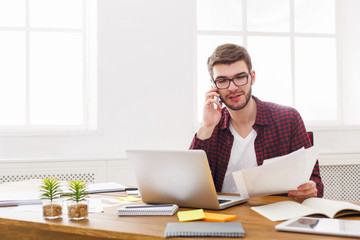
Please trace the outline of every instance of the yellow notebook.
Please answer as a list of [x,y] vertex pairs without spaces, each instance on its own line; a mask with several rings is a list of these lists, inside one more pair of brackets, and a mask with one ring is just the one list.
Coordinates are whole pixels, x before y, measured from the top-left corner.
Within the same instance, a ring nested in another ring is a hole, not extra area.
[[205,221],[216,222],[223,222],[235,220],[238,217],[235,215],[225,214],[211,213],[205,212]]
[[180,222],[193,221],[197,220],[201,220],[205,218],[204,212],[203,209],[196,209],[198,210],[181,211],[178,212],[177,215],[179,219]]

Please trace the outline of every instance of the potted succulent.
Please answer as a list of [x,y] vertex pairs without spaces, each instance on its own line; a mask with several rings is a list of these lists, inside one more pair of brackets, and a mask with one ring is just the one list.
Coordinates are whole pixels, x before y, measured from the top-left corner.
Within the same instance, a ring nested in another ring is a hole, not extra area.
[[43,182],[41,186],[41,190],[39,190],[43,193],[41,195],[43,210],[43,217],[49,219],[54,219],[58,218],[62,216],[62,202],[60,198],[61,193],[60,188],[60,184],[59,180],[55,177],[53,178],[49,178],[43,179]]
[[65,195],[69,197],[68,206],[68,218],[70,219],[79,220],[88,218],[88,202],[86,198],[87,198],[89,193],[87,191],[86,187],[87,183],[82,180],[70,180],[69,183],[69,191],[70,192]]

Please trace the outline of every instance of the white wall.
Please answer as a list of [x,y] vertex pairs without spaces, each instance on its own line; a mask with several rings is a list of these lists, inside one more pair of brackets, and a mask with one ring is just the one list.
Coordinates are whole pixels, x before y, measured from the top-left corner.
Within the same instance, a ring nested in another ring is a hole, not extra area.
[[126,148],[187,149],[193,136],[194,111],[195,61],[195,1],[189,0],[133,0],[129,1],[117,0],[100,0],[98,5],[98,96],[99,132],[84,135],[44,136],[0,136],[0,157],[9,159],[16,158],[93,158],[107,156],[123,156]]
[[[360,44],[360,29],[357,24],[360,23],[360,16],[358,13],[360,10],[360,1],[356,0],[343,0],[338,2],[338,6],[342,16],[338,30],[341,34],[340,47],[338,54],[343,69],[340,73],[340,78],[348,84],[342,89],[339,90],[342,91],[344,105],[346,106],[343,110],[345,115],[351,112],[354,122],[358,122],[360,118]],[[318,127],[313,128],[309,127],[308,129],[313,130],[315,135],[315,145],[319,148],[321,153],[326,154],[356,154],[360,153],[360,127],[348,126],[350,127],[335,127],[331,129]],[[355,113],[357,113],[358,119],[354,119]],[[326,91],[326,86],[324,86],[324,90]],[[346,123],[351,125],[351,122]]]
[[[196,118],[195,114],[196,88],[195,80],[196,58],[195,14],[196,0],[102,0],[97,2],[99,10],[98,19],[98,65],[99,131],[85,135],[41,136],[0,136],[0,159],[19,159],[36,158],[49,159],[104,158],[108,157],[112,159],[125,157],[125,149],[130,148],[187,149],[194,134]],[[359,46],[360,28],[356,27],[360,20],[360,0],[344,0],[342,25],[341,29],[344,33],[341,56],[344,69],[341,77],[360,83],[360,50]],[[326,154],[332,151],[343,153],[360,153],[360,129],[356,130],[349,129],[323,130],[309,128],[315,132],[315,144]],[[354,89],[354,95],[358,93],[359,89]]]
[[[360,39],[360,27],[358,27],[358,23],[360,23],[360,17],[359,13],[360,7],[360,1],[356,0],[346,0],[343,5],[342,12],[343,18],[342,20],[343,26],[341,29],[343,37],[343,42],[341,51],[343,62],[342,60],[343,71],[342,75],[343,77],[343,81],[346,81],[348,87],[343,89],[344,95],[343,102],[344,100],[346,106],[344,110],[344,114],[351,116],[353,118],[347,117],[350,121],[356,122],[360,122],[360,96],[359,92],[360,88],[360,45],[359,47]],[[354,114],[355,111],[358,114]]]

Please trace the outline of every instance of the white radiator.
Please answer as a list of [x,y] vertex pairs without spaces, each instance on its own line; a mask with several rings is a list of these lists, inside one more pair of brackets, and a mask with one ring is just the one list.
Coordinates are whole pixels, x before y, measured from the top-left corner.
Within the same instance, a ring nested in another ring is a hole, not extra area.
[[83,180],[90,183],[106,181],[107,169],[107,160],[84,160],[72,159],[62,160],[56,159],[50,160],[34,159],[32,160],[4,160],[0,161],[0,183],[21,181],[31,179],[39,179],[57,177],[61,180]]
[[324,198],[332,199],[337,200],[360,201],[360,154],[327,154],[325,155],[320,155],[319,161],[320,163],[320,172],[324,186]]
[[20,181],[31,179],[39,179],[57,177],[61,180],[65,181],[70,180],[83,180],[90,183],[109,182],[115,181],[125,185],[134,186],[136,184],[131,167],[126,159],[116,158],[97,158],[93,159],[61,159],[63,160],[55,159],[9,160],[0,160],[0,183]]
[[31,174],[11,175],[6,175],[0,176],[0,183],[10,182],[14,182],[32,179],[40,179],[57,177],[58,179],[62,181],[73,180],[83,180],[86,182],[90,183],[94,183],[95,181],[95,174],[94,172],[82,173],[78,172],[80,173],[59,173],[39,174]]

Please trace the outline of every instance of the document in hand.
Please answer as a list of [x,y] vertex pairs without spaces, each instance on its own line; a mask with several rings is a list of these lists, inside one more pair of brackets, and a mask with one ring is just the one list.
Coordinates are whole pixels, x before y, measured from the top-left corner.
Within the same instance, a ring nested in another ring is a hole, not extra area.
[[290,219],[295,217],[299,217],[313,215],[322,215],[331,218],[354,214],[360,214],[360,206],[358,205],[347,202],[332,200],[320,198],[309,198],[304,200],[302,204],[294,201],[283,201],[262,206],[252,207],[250,208],[272,221],[277,221]]
[[249,169],[233,172],[233,176],[239,192],[242,197],[250,197],[270,195],[274,194],[285,193],[291,190],[296,190],[298,186],[309,181],[312,172],[318,156],[318,151],[313,147],[306,149],[302,148],[287,155],[265,160],[263,165],[261,166]]

